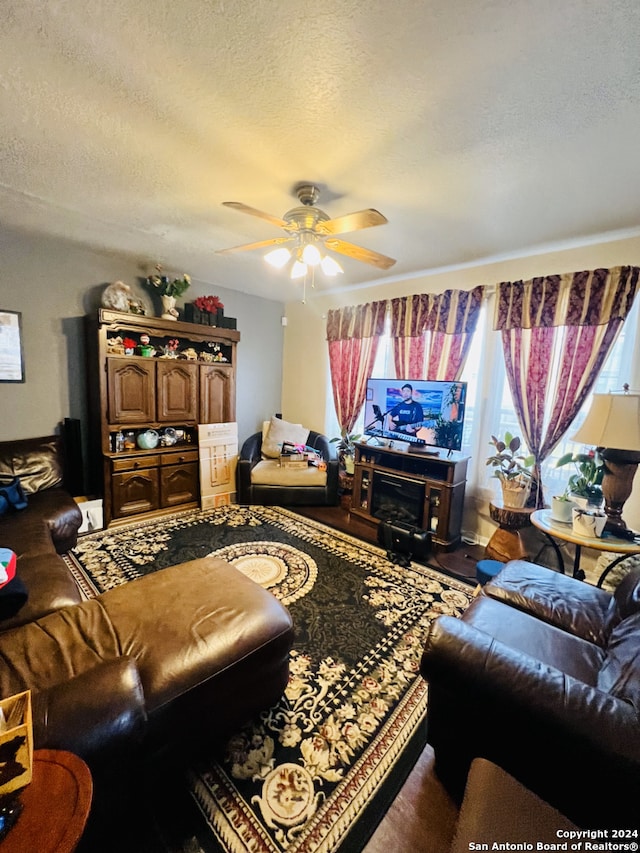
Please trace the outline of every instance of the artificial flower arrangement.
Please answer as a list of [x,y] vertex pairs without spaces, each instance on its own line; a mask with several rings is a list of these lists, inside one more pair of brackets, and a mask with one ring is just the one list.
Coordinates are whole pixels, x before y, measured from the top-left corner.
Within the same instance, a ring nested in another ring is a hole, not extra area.
[[122,343],[123,347],[124,345],[125,354],[131,354],[134,352],[137,345],[137,342],[131,338],[125,337]]
[[194,301],[194,305],[201,311],[205,311],[209,313],[216,313],[219,309],[223,309],[224,305],[221,301],[218,296],[208,296],[197,297]]
[[147,277],[147,282],[156,289],[161,296],[180,297],[190,287],[191,281],[190,276],[184,273],[181,279],[177,278],[170,280],[168,276],[161,274],[163,267],[159,264],[155,266],[158,273]]

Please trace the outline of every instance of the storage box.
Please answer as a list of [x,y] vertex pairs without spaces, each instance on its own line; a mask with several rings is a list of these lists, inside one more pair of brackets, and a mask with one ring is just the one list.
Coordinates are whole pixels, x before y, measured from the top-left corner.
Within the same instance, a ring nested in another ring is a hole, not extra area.
[[305,453],[297,453],[293,454],[280,454],[280,466],[287,468],[304,468],[308,467],[309,461],[309,454]]
[[201,508],[206,509],[236,503],[236,474],[238,451],[237,423],[225,423],[203,424],[198,426]]
[[2,784],[0,784],[0,797],[20,789],[29,784],[32,778],[33,746],[31,696],[31,690],[14,695],[0,701],[0,753],[3,757],[2,764]]
[[202,324],[202,313],[198,307],[193,303],[187,303],[184,307],[185,321],[190,322],[198,324]]
[[104,525],[103,518],[103,503],[102,499],[88,500],[82,497],[76,497],[75,500],[82,513],[83,521],[77,533],[85,533],[97,530],[102,529]]

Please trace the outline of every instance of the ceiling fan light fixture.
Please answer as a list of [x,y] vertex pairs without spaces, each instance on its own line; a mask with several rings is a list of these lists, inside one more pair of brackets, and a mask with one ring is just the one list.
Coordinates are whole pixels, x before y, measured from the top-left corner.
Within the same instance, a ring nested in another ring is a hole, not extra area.
[[264,256],[266,262],[275,268],[280,269],[285,266],[291,257],[291,252],[286,248],[282,247],[274,250],[268,253]]
[[339,263],[331,257],[327,255],[321,260],[321,267],[324,274],[329,277],[333,277],[344,272]]
[[307,271],[307,264],[297,259],[293,264],[290,275],[291,279],[297,279],[302,277],[306,275]]
[[317,247],[314,244],[310,243],[305,245],[302,254],[302,261],[308,266],[317,266],[321,261],[321,254]]

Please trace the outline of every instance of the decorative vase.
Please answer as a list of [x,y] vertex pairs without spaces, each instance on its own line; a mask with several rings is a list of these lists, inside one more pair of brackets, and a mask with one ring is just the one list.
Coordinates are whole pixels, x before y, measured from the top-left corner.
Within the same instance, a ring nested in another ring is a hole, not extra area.
[[161,295],[161,299],[163,311],[160,318],[167,320],[177,320],[178,314],[177,310],[175,309],[176,297],[165,295]]

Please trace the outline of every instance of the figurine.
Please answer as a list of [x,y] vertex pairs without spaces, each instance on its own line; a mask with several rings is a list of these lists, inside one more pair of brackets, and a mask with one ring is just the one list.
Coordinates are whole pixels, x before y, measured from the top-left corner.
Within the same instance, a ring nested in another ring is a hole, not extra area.
[[127,313],[129,312],[131,293],[131,289],[128,285],[121,281],[116,281],[106,287],[102,294],[102,306],[114,310]]

